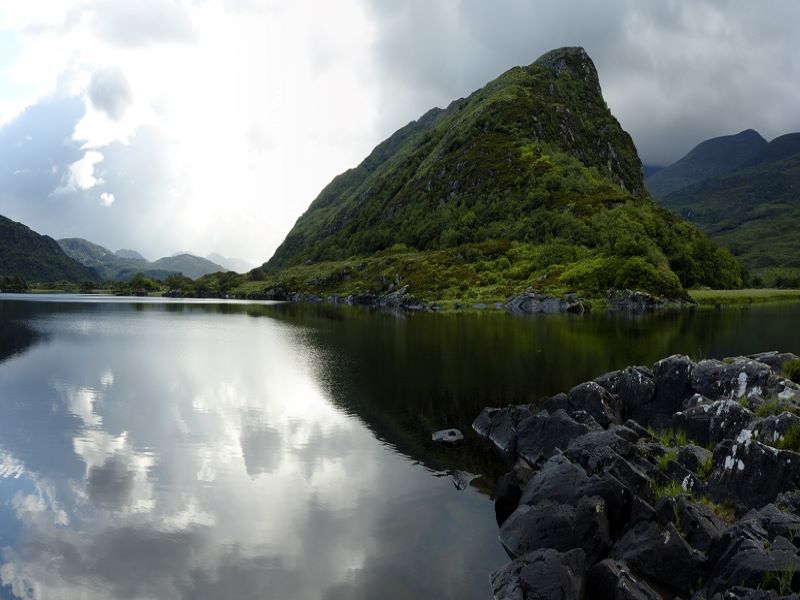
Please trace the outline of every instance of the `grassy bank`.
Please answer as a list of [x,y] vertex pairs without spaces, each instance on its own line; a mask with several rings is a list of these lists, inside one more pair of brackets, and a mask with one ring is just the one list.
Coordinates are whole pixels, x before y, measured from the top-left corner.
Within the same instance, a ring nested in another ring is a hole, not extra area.
[[782,302],[800,302],[800,289],[783,289],[755,288],[753,289],[729,290],[690,290],[689,294],[692,300],[701,305],[714,306],[738,306]]

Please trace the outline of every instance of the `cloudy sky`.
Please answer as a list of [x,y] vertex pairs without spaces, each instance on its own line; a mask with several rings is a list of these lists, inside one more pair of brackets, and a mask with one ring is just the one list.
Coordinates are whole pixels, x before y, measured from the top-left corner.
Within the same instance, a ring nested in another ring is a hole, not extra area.
[[257,264],[267,259],[298,217],[332,176],[358,163],[382,139],[429,108],[468,94],[513,65],[527,64],[552,47],[582,44],[595,60],[608,105],[632,135],[646,164],[669,164],[701,140],[754,127],[768,139],[800,128],[800,67],[796,27],[800,20],[800,4],[790,0],[759,3],[700,0],[689,2],[630,0],[540,2],[516,0],[337,0],[137,0],[7,0],[0,5],[0,213],[54,237],[84,237],[113,249],[133,247],[152,259],[181,250],[241,257]]

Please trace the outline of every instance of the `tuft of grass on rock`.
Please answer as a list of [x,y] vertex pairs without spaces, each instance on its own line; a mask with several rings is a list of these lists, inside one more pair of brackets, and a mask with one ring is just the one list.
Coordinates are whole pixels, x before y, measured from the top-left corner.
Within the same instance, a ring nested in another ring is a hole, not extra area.
[[686,446],[689,442],[686,432],[682,430],[669,428],[664,430],[658,431],[649,426],[648,431],[653,438],[665,447],[681,447]]
[[770,446],[780,449],[788,450],[796,452],[800,452],[800,424],[793,424],[780,439],[773,442],[767,442]]
[[786,362],[783,366],[782,371],[784,376],[792,381],[796,383],[800,383],[800,359],[796,359]]
[[690,492],[686,490],[676,481],[673,480],[663,485],[655,484],[653,487],[653,491],[656,502],[662,498],[682,496],[691,496]]
[[725,522],[729,524],[734,522],[735,518],[735,513],[732,504],[727,502],[723,504],[716,503],[706,496],[695,498],[695,501],[705,506],[711,510]]
[[658,465],[662,471],[666,471],[671,461],[676,461],[678,456],[677,450],[673,449],[669,449],[659,458]]

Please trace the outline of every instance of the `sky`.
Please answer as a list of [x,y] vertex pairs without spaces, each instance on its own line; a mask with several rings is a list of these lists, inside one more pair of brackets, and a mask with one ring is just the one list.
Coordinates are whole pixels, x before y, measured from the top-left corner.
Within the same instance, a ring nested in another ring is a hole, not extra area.
[[382,139],[429,109],[463,97],[511,67],[530,63],[550,48],[583,45],[596,63],[607,104],[634,140],[645,164],[664,165],[675,161],[703,139],[754,128],[768,139],[800,129],[800,70],[799,3],[790,0],[762,2],[631,0],[537,2],[518,0],[291,0],[137,0],[6,0],[0,4],[0,213],[53,237],[83,237],[112,249],[133,248],[152,260],[184,249],[202,255],[214,252],[259,264],[267,260],[297,219],[334,175],[357,165]]

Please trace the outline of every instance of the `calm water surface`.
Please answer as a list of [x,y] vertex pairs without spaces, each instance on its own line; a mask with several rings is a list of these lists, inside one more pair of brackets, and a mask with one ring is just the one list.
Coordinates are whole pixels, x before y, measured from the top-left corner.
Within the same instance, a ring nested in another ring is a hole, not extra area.
[[[501,467],[472,436],[460,450],[437,449],[430,442],[430,431],[452,425],[466,430],[482,406],[535,401],[606,371],[633,363],[647,364],[672,353],[719,357],[776,348],[800,353],[800,305],[782,305],[741,310],[684,312],[633,319],[606,316],[519,318],[496,314],[398,316],[325,306],[54,297],[0,298],[0,596],[48,598],[218,598],[335,599],[488,598],[488,573],[508,560],[500,549],[489,492]],[[461,470],[482,476],[460,491],[452,476]]]

